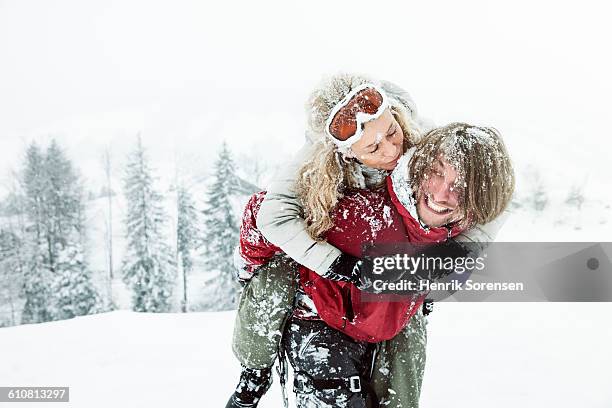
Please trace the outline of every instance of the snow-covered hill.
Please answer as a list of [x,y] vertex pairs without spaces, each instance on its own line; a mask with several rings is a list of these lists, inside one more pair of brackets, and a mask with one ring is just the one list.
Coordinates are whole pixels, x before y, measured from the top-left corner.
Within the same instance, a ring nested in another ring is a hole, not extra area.
[[[4,386],[70,386],[70,407],[97,408],[119,407],[146,408],[170,407],[197,408],[223,406],[237,380],[238,364],[231,354],[230,343],[234,312],[175,314],[148,314],[118,311],[64,321],[0,329],[0,383]],[[612,328],[608,323],[612,304],[527,303],[513,304],[439,303],[430,318],[427,367],[421,406],[430,408],[465,407],[475,408],[486,407],[512,408],[571,407],[607,408],[612,407],[612,392],[609,387],[609,378],[602,369],[612,364],[609,346],[612,340]],[[280,389],[276,378],[275,384],[261,403],[262,408],[282,407]],[[20,403],[24,408],[35,404]]]

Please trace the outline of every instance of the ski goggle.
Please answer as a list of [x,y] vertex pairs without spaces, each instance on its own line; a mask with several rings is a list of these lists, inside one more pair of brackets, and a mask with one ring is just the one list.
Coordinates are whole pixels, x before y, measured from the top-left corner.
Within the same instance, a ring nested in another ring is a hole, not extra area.
[[381,116],[388,106],[387,98],[383,90],[372,84],[363,84],[353,90],[334,107],[329,116],[326,122],[325,129],[326,133],[338,147],[341,150],[345,151],[362,137],[364,129],[364,124]]

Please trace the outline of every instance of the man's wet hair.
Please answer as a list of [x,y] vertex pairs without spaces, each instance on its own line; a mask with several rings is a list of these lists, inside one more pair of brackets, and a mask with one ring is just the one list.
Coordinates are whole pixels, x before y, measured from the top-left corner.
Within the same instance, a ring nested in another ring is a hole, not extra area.
[[416,146],[416,151],[409,165],[409,172],[413,191],[419,193],[420,186],[428,179],[434,170],[435,163],[442,158],[456,170],[457,176],[455,187],[460,193],[460,205],[463,212],[463,219],[467,227],[477,224],[484,224],[490,222],[502,213],[511,200],[515,185],[514,170],[506,148],[498,131],[489,127],[480,127],[458,122],[434,129],[425,134]]

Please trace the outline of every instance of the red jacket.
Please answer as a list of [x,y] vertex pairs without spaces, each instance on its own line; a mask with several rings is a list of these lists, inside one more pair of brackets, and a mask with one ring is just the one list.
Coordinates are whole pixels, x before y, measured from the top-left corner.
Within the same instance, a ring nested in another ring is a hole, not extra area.
[[[425,296],[415,296],[411,298],[388,295],[368,295],[368,302],[361,301],[361,291],[351,283],[334,281],[323,278],[313,271],[301,266],[300,271],[300,282],[305,292],[313,301],[321,318],[330,326],[360,341],[377,342],[392,338],[402,330],[421,305]],[[446,240],[449,235],[448,228],[432,228],[427,231],[423,230],[418,223],[401,204],[394,192],[390,178],[387,178],[387,189],[372,190],[355,190],[347,192],[332,212],[334,227],[326,233],[326,240],[343,252],[356,256],[362,257],[362,243],[437,242]],[[281,250],[267,241],[256,227],[256,215],[266,192],[254,194],[248,202],[244,213],[240,230],[240,253],[252,272]],[[461,232],[456,226],[451,230],[450,235],[454,236]],[[372,302],[372,296],[377,297],[376,301]]]

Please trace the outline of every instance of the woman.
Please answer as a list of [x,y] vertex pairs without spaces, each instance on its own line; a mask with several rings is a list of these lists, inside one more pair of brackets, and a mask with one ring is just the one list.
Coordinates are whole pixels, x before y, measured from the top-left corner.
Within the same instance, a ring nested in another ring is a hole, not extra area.
[[[377,83],[364,77],[355,75],[338,75],[327,80],[313,94],[307,106],[309,117],[307,134],[309,141],[295,160],[269,188],[257,217],[257,225],[267,239],[282,249],[291,259],[328,278],[349,281],[357,278],[351,274],[358,259],[340,251],[324,241],[311,238],[311,234],[318,236],[331,227],[330,213],[346,188],[375,189],[382,187],[385,178],[404,152],[417,141],[423,122],[417,115],[414,105],[406,93],[389,83],[379,83],[386,96],[388,109],[376,110],[375,120],[355,121],[354,134],[352,126],[336,128],[340,137],[347,136],[348,143],[335,143],[324,131],[332,113],[352,91],[367,83]],[[295,280],[286,278],[295,270],[295,265],[283,258],[262,267],[245,289],[237,317],[234,340],[234,351],[243,366],[240,384],[227,406],[256,406],[258,400],[268,387],[271,369],[280,337],[296,290]],[[375,382],[377,394],[394,406],[417,406],[425,360],[425,320],[420,310],[407,328],[394,339],[381,345],[375,364],[387,364],[391,361],[406,361],[406,364],[391,364],[399,373],[392,372]],[[474,228],[466,239],[482,241],[492,240],[496,226],[489,226],[489,230]],[[298,200],[295,188],[298,169],[302,167],[307,157],[312,171],[303,173],[299,187],[305,192],[303,200]],[[257,312],[261,299],[271,299],[273,303]],[[309,302],[307,297],[298,294],[298,302]],[[307,209],[308,219],[303,218],[302,202]],[[386,367],[374,369],[375,373]],[[360,137],[351,139],[358,132]],[[266,333],[277,333],[273,337]]]

